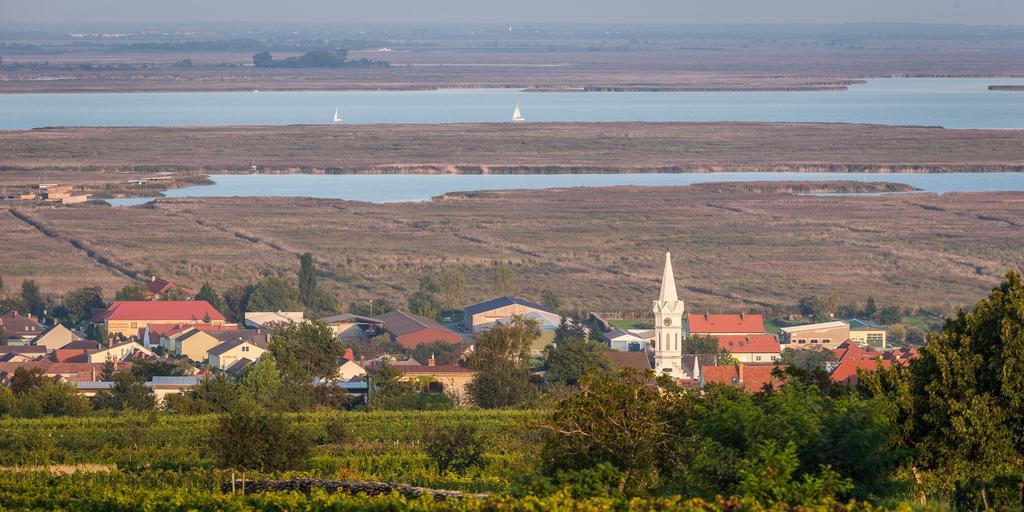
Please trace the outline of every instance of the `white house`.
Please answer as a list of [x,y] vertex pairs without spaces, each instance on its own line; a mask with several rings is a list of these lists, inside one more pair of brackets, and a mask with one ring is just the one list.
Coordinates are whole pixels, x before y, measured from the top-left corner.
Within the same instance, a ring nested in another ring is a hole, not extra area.
[[613,329],[613,330],[603,334],[603,336],[608,343],[610,348],[617,351],[630,352],[645,351],[649,343],[643,338],[629,331],[621,329]]
[[133,341],[126,341],[88,354],[89,363],[103,363],[109,360],[120,362],[127,360],[131,356],[137,353],[150,357],[155,357],[154,353],[137,342]]
[[208,362],[211,367],[223,370],[230,366],[237,361],[243,358],[249,359],[251,361],[256,361],[266,350],[257,346],[251,342],[243,339],[237,339],[225,342],[213,348],[208,351]]

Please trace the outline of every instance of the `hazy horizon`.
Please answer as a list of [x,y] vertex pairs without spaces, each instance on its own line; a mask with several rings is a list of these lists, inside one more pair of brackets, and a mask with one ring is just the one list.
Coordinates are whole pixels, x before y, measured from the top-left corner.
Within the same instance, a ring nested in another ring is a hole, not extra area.
[[0,0],[0,23],[219,23],[242,22],[265,23],[510,23],[681,24],[797,24],[902,23],[1005,26],[1024,24],[1024,3],[1014,0],[865,0],[854,2],[843,0],[637,0],[628,4],[606,0],[564,0],[558,1],[524,0],[514,5],[474,0],[438,0],[428,3],[417,0],[394,0],[384,3],[343,3],[327,0],[296,0],[284,3],[274,0],[180,0],[173,2],[157,0]]

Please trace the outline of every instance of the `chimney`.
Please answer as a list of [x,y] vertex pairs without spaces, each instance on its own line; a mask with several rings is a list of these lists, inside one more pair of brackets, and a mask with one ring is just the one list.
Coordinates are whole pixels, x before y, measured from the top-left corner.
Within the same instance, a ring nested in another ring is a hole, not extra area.
[[742,384],[744,381],[744,365],[741,363],[737,363],[737,365],[738,383]]
[[704,318],[706,322],[709,318],[709,315],[706,311],[704,314]]
[[739,315],[740,319],[743,320],[744,320],[745,316],[745,312],[741,312]]
[[434,353],[433,352],[429,360],[428,361],[428,366],[431,367],[435,367],[436,365],[436,361]]

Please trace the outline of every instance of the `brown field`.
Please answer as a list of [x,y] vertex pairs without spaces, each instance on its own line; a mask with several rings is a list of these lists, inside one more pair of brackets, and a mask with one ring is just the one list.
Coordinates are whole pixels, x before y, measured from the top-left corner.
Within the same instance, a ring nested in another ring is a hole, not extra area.
[[692,187],[576,189],[472,193],[422,203],[372,204],[332,200],[259,198],[159,200],[153,207],[18,208],[20,215],[58,238],[39,235],[36,229],[4,212],[2,223],[5,251],[0,258],[0,273],[10,288],[24,278],[34,278],[50,293],[90,284],[103,285],[109,294],[129,279],[92,262],[97,258],[138,277],[153,273],[196,287],[207,279],[221,288],[254,280],[263,273],[295,277],[298,253],[310,251],[317,256],[322,282],[345,303],[379,297],[400,301],[415,290],[418,278],[432,269],[451,266],[467,275],[466,302],[488,298],[492,264],[502,262],[513,264],[520,294],[536,299],[545,288],[556,291],[570,308],[597,310],[646,310],[657,289],[664,250],[671,250],[682,295],[692,311],[766,309],[794,304],[801,296],[816,294],[848,302],[874,296],[882,303],[943,308],[974,302],[988,291],[1008,268],[1024,268],[1024,193],[919,194],[861,197],[803,196],[730,187],[698,186]]
[[[681,170],[696,171],[751,170],[836,171],[972,171],[1019,170],[1024,168],[1024,130],[955,130],[938,128],[840,124],[754,123],[493,123],[487,124],[192,127],[188,128],[69,128],[0,132],[0,169],[61,169],[50,181],[98,180],[104,182],[137,178],[137,173],[167,170],[248,170],[253,164],[265,171],[402,172],[556,172]],[[38,174],[0,171],[4,183],[39,182]]]
[[[391,68],[295,69],[259,69],[242,65],[251,63],[252,53],[198,52],[160,52],[138,53],[100,51],[4,56],[5,62],[25,64],[47,62],[65,67],[42,68],[10,67],[0,69],[0,93],[140,91],[421,89],[464,87],[556,88],[700,90],[789,90],[842,88],[849,80],[894,76],[1024,76],[1024,45],[1019,41],[957,42],[876,40],[857,47],[815,47],[759,41],[745,48],[746,42],[691,41],[645,49],[588,51],[583,47],[518,47],[489,50],[445,45],[437,48],[412,47],[388,53],[352,51],[350,57],[389,61]],[[174,68],[170,65],[188,57],[197,67],[186,69]],[[131,69],[78,69],[83,64],[102,66],[121,65]]]

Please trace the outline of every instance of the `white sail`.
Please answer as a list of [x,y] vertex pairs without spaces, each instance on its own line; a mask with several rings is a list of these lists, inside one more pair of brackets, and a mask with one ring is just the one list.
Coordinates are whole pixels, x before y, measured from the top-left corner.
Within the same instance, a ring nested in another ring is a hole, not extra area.
[[519,105],[519,101],[517,99],[512,117],[512,121],[516,122],[525,121],[525,119],[522,115],[520,111]]
[[337,108],[334,114],[333,121],[334,123],[338,123],[342,122],[342,118],[340,114],[338,109]]

